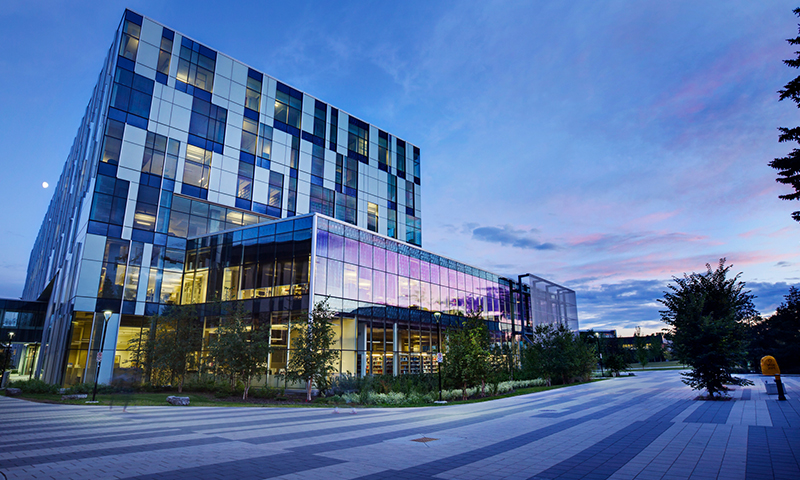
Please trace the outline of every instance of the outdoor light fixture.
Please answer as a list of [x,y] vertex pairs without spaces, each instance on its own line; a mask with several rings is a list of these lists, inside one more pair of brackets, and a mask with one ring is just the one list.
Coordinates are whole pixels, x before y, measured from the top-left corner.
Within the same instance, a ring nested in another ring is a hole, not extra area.
[[93,394],[92,398],[91,403],[96,403],[96,398],[98,382],[99,373],[103,355],[104,347],[104,343],[107,327],[108,322],[113,314],[114,313],[110,310],[103,311],[104,323],[103,332],[101,337],[100,350],[97,355],[97,364],[95,374],[95,381],[93,390]]
[[438,345],[437,350],[438,375],[439,387],[439,402],[442,402],[442,388],[441,373],[443,358],[442,350],[441,327],[441,312],[435,312],[433,315],[436,320],[437,326]]
[[604,377],[604,375],[602,357],[601,339],[601,335],[600,332],[595,332],[595,336],[597,340],[598,348],[599,359],[599,363],[601,371],[601,377]]

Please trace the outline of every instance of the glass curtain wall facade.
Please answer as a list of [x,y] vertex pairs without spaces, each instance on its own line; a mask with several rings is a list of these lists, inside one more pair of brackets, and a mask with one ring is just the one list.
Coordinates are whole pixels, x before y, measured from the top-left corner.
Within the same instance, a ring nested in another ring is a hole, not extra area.
[[[146,17],[126,9],[117,30],[31,253],[23,299],[46,303],[36,376],[50,383],[109,382],[116,370],[131,366],[131,342],[152,326],[149,319],[171,305],[201,305],[204,336],[211,338],[220,320],[218,302],[243,302],[255,321],[269,326],[275,351],[269,365],[273,375],[280,372],[291,352],[290,324],[305,317],[314,300],[326,297],[337,312],[338,345],[341,350],[340,371],[359,374],[427,372],[437,368],[431,359],[441,343],[432,312],[442,312],[442,327],[457,326],[461,314],[480,309],[498,342],[519,334],[528,304],[526,293],[516,282],[422,250],[421,154],[418,147]],[[109,360],[97,368],[97,352]],[[104,311],[113,312],[106,326]]]
[[534,275],[527,274],[523,280],[530,288],[531,313],[534,327],[543,324],[563,324],[572,330],[577,332],[579,327],[576,296],[575,291]]
[[[47,381],[109,379],[114,371],[109,361],[95,372],[96,352],[114,349],[132,317],[154,315],[167,305],[184,302],[183,290],[201,283],[197,277],[183,279],[185,239],[318,211],[355,225],[420,246],[421,192],[419,148],[368,123],[131,10],[124,11],[31,254],[23,299],[47,301],[39,374]],[[101,326],[105,309],[113,312],[104,341]],[[247,276],[241,285],[225,283],[224,288],[249,292]],[[224,290],[193,291],[194,295],[231,295]]]

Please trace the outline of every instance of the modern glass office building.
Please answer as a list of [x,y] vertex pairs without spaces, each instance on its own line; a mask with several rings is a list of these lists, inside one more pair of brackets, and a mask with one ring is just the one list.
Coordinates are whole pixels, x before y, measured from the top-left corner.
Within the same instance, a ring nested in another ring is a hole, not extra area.
[[[521,335],[531,324],[530,283],[505,278],[422,250],[420,149],[412,144],[128,9],[121,21],[32,252],[23,299],[47,302],[38,376],[50,382],[106,381],[131,362],[127,342],[150,324],[148,318],[171,304],[202,304],[203,335],[212,335],[219,318],[218,302],[242,302],[260,326],[269,323],[274,351],[269,370],[278,374],[291,353],[290,323],[306,316],[310,305],[325,296],[339,316],[340,371],[360,374],[432,371],[431,353],[438,343],[431,312],[443,312],[442,324],[457,324],[458,315],[480,307],[499,342]],[[97,373],[95,352],[102,350],[115,361],[104,361]],[[113,312],[101,347],[105,311]],[[564,308],[578,322],[572,294],[572,309]]]

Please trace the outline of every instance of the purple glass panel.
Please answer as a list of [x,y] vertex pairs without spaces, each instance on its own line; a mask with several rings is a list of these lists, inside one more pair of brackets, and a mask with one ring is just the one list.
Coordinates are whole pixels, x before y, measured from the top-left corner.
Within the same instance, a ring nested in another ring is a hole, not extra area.
[[383,271],[373,270],[373,303],[384,304],[386,303],[386,293],[385,291],[386,275]]
[[375,246],[373,249],[373,268],[382,271],[386,272],[386,251],[382,248]]
[[409,277],[409,257],[398,253],[398,275],[404,277]]
[[318,230],[317,235],[316,254],[317,256],[328,257],[328,240],[329,232],[322,230]]
[[448,310],[452,312],[456,312],[458,308],[458,293],[457,289],[453,288],[448,288]]
[[328,258],[334,259],[339,261],[343,260],[343,249],[344,239],[342,236],[330,233],[328,237]]
[[437,311],[441,312],[443,310],[441,304],[439,285],[431,283],[429,289],[430,287],[430,310],[435,312]]
[[327,295],[334,297],[342,297],[343,291],[343,264],[341,261],[333,260],[329,260],[327,267]]
[[356,300],[358,299],[358,277],[357,266],[345,263],[344,268],[343,297],[347,299]]
[[357,240],[346,238],[344,240],[345,247],[345,251],[344,258],[345,262],[354,264],[358,264],[359,243]]
[[465,274],[465,283],[466,283],[465,287],[465,291],[472,293],[474,293],[473,286],[473,278],[470,274]]
[[314,293],[321,295],[327,295],[326,289],[327,279],[327,259],[317,256],[315,264],[315,272]]
[[457,270],[447,269],[448,277],[448,286],[451,288],[457,288],[458,283],[457,282]]
[[400,275],[398,278],[398,306],[403,307],[409,307],[409,279]]
[[425,282],[430,282],[430,265],[428,262],[424,261],[420,261],[420,280],[424,281]]
[[386,250],[386,272],[394,274],[397,274],[397,259],[398,253],[390,251]]
[[373,246],[369,244],[363,243],[359,243],[359,265],[363,267],[373,267]]
[[462,272],[457,272],[457,288],[462,291],[465,291],[466,289],[465,274]]
[[431,264],[430,267],[430,271],[431,275],[430,278],[430,282],[434,284],[440,285],[443,283],[440,279],[440,268],[438,264]]
[[413,279],[420,279],[420,270],[419,259],[415,258],[409,258],[409,277]]
[[359,301],[372,302],[372,269],[365,267],[359,267],[359,273],[358,286],[359,292],[358,297]]
[[431,286],[429,282],[420,281],[420,290],[421,304],[421,308],[428,311],[432,311],[431,292]]
[[422,304],[422,301],[420,288],[420,284],[419,280],[413,279],[409,279],[409,306],[412,307],[420,308]]
[[397,276],[393,274],[386,274],[386,305],[397,306],[398,304],[398,300],[397,295],[398,289],[397,280]]

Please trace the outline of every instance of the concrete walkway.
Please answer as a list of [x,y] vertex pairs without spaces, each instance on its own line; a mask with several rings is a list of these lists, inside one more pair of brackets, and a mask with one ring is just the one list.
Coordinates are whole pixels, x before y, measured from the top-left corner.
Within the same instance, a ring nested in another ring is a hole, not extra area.
[[9,479],[38,478],[68,479],[266,479],[505,479],[800,479],[800,377],[785,378],[789,401],[779,403],[775,396],[767,396],[762,377],[751,377],[757,384],[732,391],[733,402],[694,402],[697,394],[681,383],[678,371],[650,371],[627,377],[530,395],[462,406],[394,409],[359,409],[354,416],[347,407],[334,414],[333,409],[152,407],[130,407],[127,413],[102,407],[37,404],[0,396],[0,471]]

